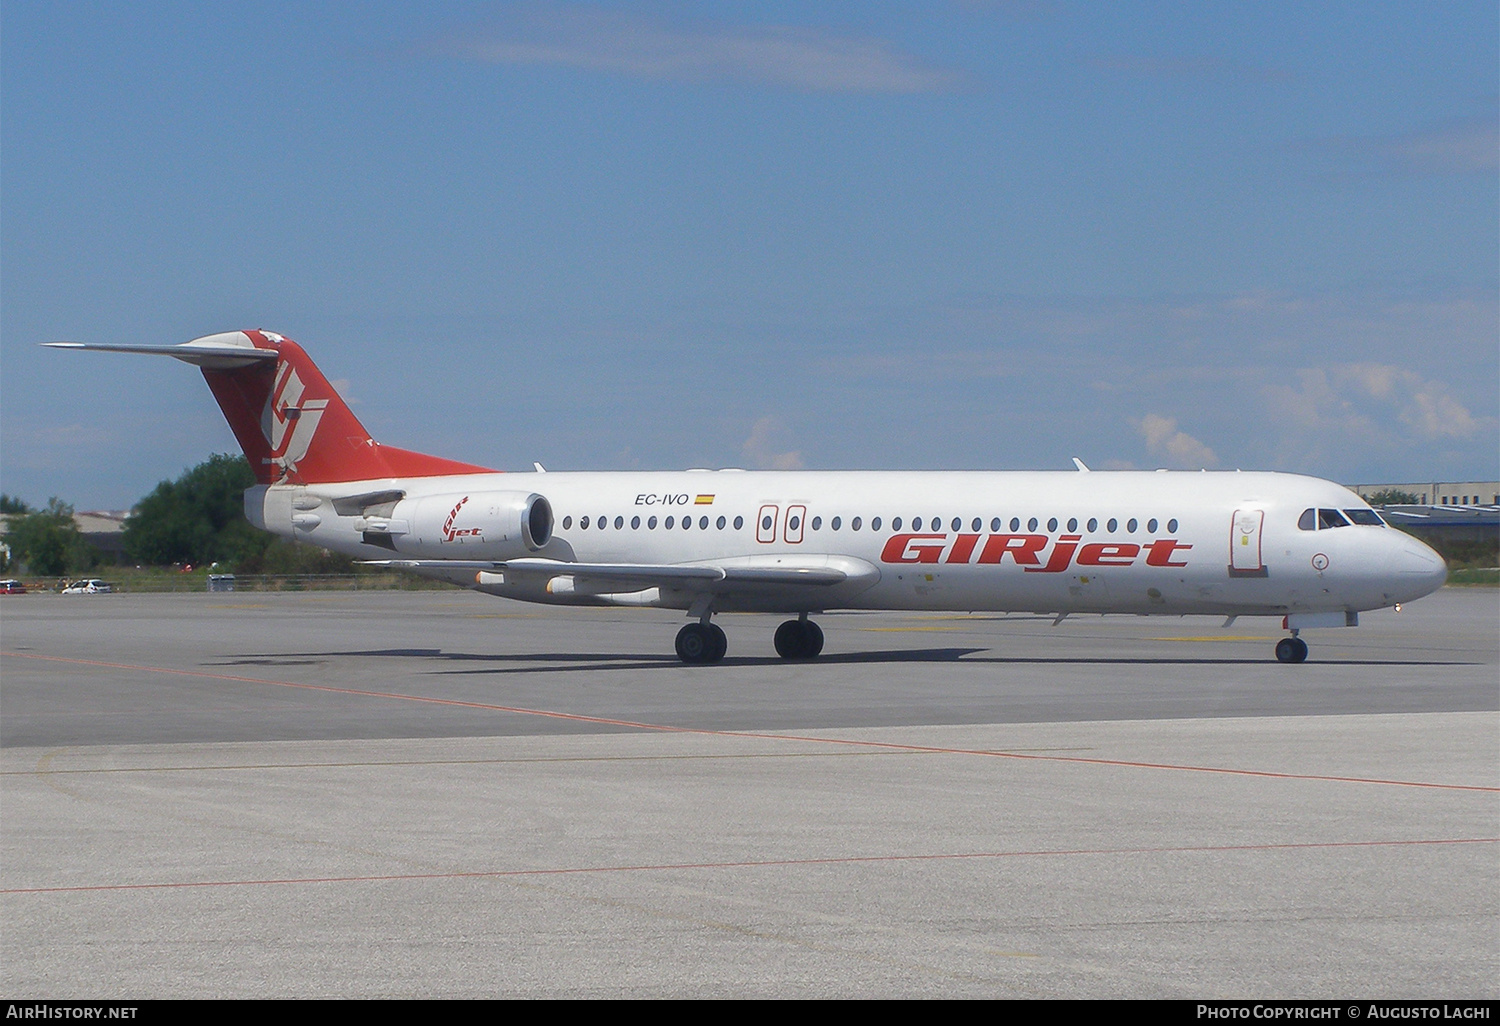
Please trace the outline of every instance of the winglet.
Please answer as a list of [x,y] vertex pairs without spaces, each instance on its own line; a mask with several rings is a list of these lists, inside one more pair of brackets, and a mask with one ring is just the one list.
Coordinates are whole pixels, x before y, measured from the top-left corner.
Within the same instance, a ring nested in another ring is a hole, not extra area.
[[1072,461],[1079,472],[1088,472],[1091,470],[1077,457],[1073,457]]

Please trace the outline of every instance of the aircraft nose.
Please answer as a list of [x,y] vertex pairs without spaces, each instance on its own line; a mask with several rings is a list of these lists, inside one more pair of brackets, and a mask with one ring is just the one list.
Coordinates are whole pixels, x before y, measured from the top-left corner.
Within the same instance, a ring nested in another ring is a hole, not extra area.
[[1417,539],[1394,531],[1397,545],[1388,565],[1399,583],[1398,588],[1406,595],[1399,601],[1409,601],[1427,595],[1441,587],[1445,582],[1447,574],[1445,561],[1437,552]]

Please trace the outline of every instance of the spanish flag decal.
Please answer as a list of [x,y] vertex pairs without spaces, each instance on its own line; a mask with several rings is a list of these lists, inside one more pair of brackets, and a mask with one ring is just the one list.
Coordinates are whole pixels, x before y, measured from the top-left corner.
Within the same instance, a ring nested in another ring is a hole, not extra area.
[[695,500],[695,505],[709,505],[713,504],[715,496],[712,494],[697,494]]

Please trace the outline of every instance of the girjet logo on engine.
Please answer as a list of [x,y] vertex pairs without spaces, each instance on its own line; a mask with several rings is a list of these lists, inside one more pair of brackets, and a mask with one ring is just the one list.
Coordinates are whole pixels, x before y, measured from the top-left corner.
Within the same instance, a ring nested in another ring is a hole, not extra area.
[[469,500],[470,496],[464,496],[452,509],[448,514],[442,526],[442,541],[451,542],[461,538],[475,538],[482,539],[482,527],[476,527],[461,529],[455,529],[453,525],[461,509]]

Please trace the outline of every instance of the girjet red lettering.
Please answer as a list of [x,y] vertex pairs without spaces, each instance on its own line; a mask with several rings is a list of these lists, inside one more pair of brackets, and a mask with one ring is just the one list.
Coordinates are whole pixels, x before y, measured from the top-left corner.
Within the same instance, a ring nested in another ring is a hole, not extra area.
[[[1156,567],[1186,567],[1187,561],[1174,559],[1194,547],[1174,539],[1156,539],[1144,545],[1130,542],[1082,543],[1082,535],[1065,533],[1054,540],[1044,534],[957,534],[950,544],[946,533],[894,534],[883,547],[881,561],[890,564],[1003,564],[1007,558],[1028,573],[1062,573],[1071,566],[1088,567],[1131,566],[1145,553],[1145,564]],[[972,557],[977,548],[979,552],[977,560]]]
[[460,510],[469,500],[469,496],[465,496],[455,505],[445,519],[442,530],[443,540],[449,542],[462,537],[482,537],[482,528],[476,527],[465,529],[455,530],[453,524]]

